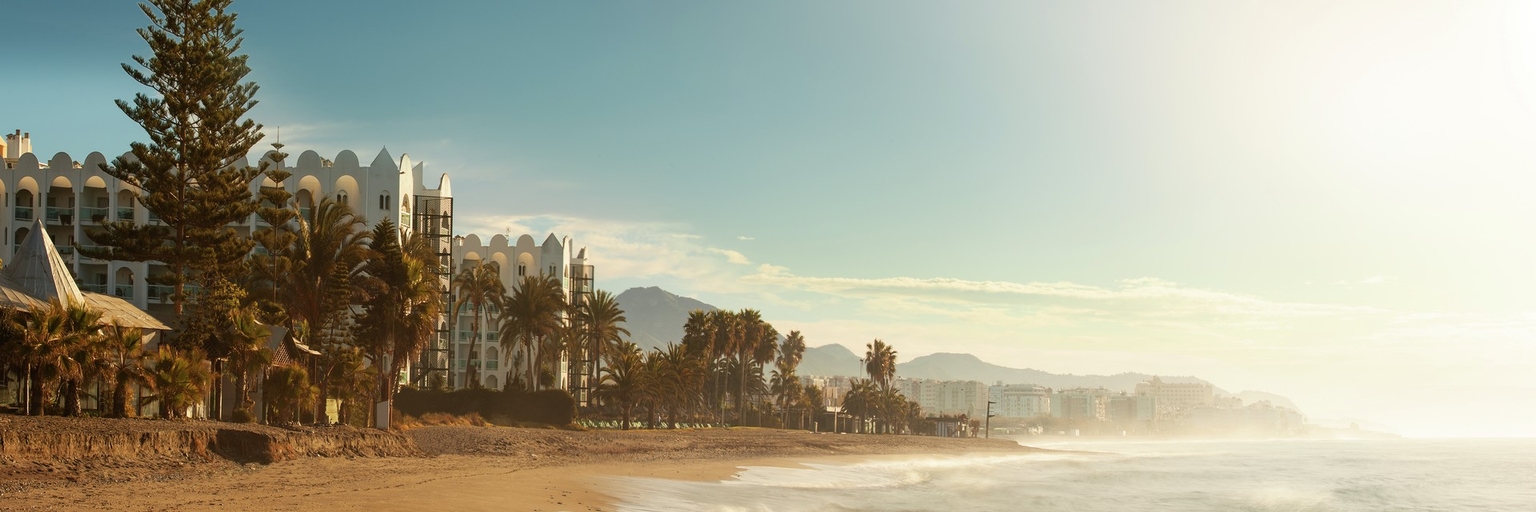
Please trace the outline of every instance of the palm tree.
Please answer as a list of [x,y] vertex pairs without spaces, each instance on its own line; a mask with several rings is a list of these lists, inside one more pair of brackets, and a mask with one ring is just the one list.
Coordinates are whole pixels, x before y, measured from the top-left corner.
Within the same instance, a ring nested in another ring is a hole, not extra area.
[[552,277],[527,275],[520,282],[511,296],[503,297],[499,327],[499,338],[504,350],[511,351],[520,344],[528,366],[526,375],[530,389],[538,389],[544,354],[542,349],[548,338],[556,335],[562,324],[564,314],[567,309],[559,281]]
[[201,364],[207,357],[196,351],[183,353],[175,350],[168,346],[161,346],[156,357],[151,375],[155,392],[148,400],[160,403],[160,416],[167,419],[184,417],[186,409],[196,402],[206,390],[209,383],[209,373]]
[[249,421],[254,418],[254,401],[251,397],[250,381],[252,375],[260,372],[270,364],[273,356],[271,350],[266,346],[271,334],[271,330],[257,320],[255,311],[249,307],[238,310],[232,319],[230,350],[228,357],[228,368],[235,373],[235,390],[238,401],[234,416],[237,421]]
[[586,330],[582,358],[593,363],[590,368],[590,378],[595,381],[598,373],[597,363],[601,361],[606,348],[615,346],[631,334],[623,325],[627,320],[625,313],[619,306],[611,293],[603,290],[595,290],[585,301],[578,306],[577,322]]
[[78,416],[82,415],[80,394],[86,378],[97,373],[92,363],[100,358],[97,353],[100,347],[97,341],[101,327],[101,313],[80,305],[71,305],[66,311],[65,337],[62,341],[68,354],[70,370],[67,374],[61,374],[64,416]]
[[302,413],[306,404],[313,402],[319,393],[319,389],[310,383],[307,371],[300,365],[292,363],[285,366],[273,369],[268,375],[264,385],[266,406],[270,412],[274,423],[280,424],[303,421]]
[[690,353],[681,345],[669,343],[665,349],[658,349],[656,354],[655,383],[654,390],[667,417],[667,422],[670,428],[676,428],[678,417],[685,414],[695,416],[697,407],[703,403],[702,385],[706,374],[703,359]]
[[[414,233],[402,239],[402,234],[390,219],[385,219],[374,227],[370,240],[371,257],[364,266],[364,285],[363,314],[358,323],[359,334],[356,338],[374,366],[381,369],[377,374],[378,396],[381,401],[392,402],[401,370],[424,351],[437,331],[437,318],[442,305],[438,258],[423,236]],[[424,383],[429,376],[424,372],[420,377]]]
[[770,389],[775,398],[775,404],[780,410],[783,415],[783,423],[787,424],[788,412],[793,408],[799,406],[802,396],[802,391],[798,378],[795,374],[793,369],[789,367],[784,359],[780,359],[771,375]]
[[113,417],[123,418],[130,417],[130,412],[137,413],[137,407],[132,409],[128,408],[130,386],[136,385],[142,388],[150,388],[153,383],[143,343],[144,336],[139,329],[124,326],[120,323],[115,323],[104,328],[100,341],[103,347],[102,353],[107,366],[105,376],[112,386],[113,392],[110,413]]
[[802,391],[802,397],[803,409],[809,413],[810,421],[814,424],[816,420],[824,410],[826,403],[824,392],[822,388],[815,386],[805,386]]
[[473,266],[467,266],[453,279],[452,284],[459,298],[454,305],[452,315],[457,316],[465,306],[469,306],[472,312],[471,327],[472,338],[467,356],[466,387],[477,389],[481,387],[478,374],[481,319],[486,312],[486,306],[505,294],[505,288],[500,277],[500,265],[493,261]]
[[315,377],[321,380],[320,387],[323,392],[328,387],[324,381],[334,366],[340,363],[341,345],[348,343],[351,331],[345,327],[353,297],[361,295],[359,279],[363,265],[371,255],[368,243],[372,236],[363,219],[345,203],[326,196],[314,209],[310,219],[298,215],[290,246],[278,248],[289,268],[277,284],[283,291],[278,297],[288,317],[288,328],[300,321],[309,324],[311,337],[305,341],[321,351],[320,368]]
[[715,395],[713,401],[720,409],[719,422],[725,424],[724,406],[730,386],[726,384],[733,381],[728,361],[732,361],[737,353],[742,337],[742,322],[735,312],[719,310],[708,313],[709,325],[713,339],[710,345],[711,352],[708,359],[713,367]]
[[682,345],[690,354],[707,359],[711,358],[715,355],[714,342],[715,338],[713,324],[714,314],[696,309],[689,312],[684,328],[684,335],[681,341]]
[[896,368],[896,351],[881,340],[877,339],[867,345],[867,349],[865,361],[867,371],[871,380],[883,388],[888,387],[894,379]]
[[41,416],[45,414],[48,385],[62,375],[67,375],[74,363],[65,344],[67,337],[67,310],[59,302],[53,301],[48,306],[34,307],[23,317],[22,336],[15,350],[17,361],[27,367],[27,377],[29,382],[28,401],[28,414]]
[[875,387],[869,379],[854,379],[851,383],[850,391],[845,394],[842,403],[843,410],[851,415],[858,416],[860,420],[858,431],[863,432],[865,428],[865,419],[874,413],[876,405],[876,394]]
[[648,390],[648,378],[644,359],[638,347],[630,342],[621,342],[614,350],[607,354],[597,394],[617,405],[620,410],[622,429],[628,430],[635,405],[642,401]]
[[762,320],[760,312],[754,309],[743,309],[738,314],[742,336],[737,340],[736,347],[737,358],[736,365],[739,381],[736,395],[736,404],[738,424],[746,425],[746,411],[745,396],[748,391],[747,378],[749,363],[757,353],[766,323]]

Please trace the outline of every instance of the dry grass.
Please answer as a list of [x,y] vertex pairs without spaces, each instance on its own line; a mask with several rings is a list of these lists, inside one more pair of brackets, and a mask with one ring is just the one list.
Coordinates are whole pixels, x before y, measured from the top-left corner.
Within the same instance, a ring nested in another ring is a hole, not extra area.
[[403,415],[397,423],[397,428],[403,431],[426,426],[466,426],[485,427],[491,425],[476,412],[461,416],[442,413],[428,413],[419,418]]

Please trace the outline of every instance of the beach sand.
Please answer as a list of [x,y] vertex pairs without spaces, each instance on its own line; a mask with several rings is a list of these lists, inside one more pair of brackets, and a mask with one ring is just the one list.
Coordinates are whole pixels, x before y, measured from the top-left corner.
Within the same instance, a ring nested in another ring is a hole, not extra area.
[[582,431],[458,426],[421,428],[408,432],[427,457],[306,458],[267,465],[191,460],[180,466],[147,468],[126,473],[119,464],[113,472],[95,474],[88,464],[83,468],[57,468],[33,476],[30,484],[7,491],[0,499],[2,510],[313,510],[318,511],[383,510],[616,511],[604,489],[612,477],[649,477],[675,479],[718,480],[730,478],[742,466],[793,466],[807,461],[850,462],[876,457],[898,455],[1021,452],[1031,450],[1008,441],[900,436],[840,435],[764,429],[627,431]]

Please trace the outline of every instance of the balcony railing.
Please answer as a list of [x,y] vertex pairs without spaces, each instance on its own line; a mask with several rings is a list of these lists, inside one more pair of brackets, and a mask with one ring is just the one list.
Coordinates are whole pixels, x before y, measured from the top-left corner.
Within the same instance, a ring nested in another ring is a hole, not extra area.
[[81,214],[82,218],[90,219],[92,222],[99,223],[107,222],[110,209],[106,207],[81,207]]
[[61,255],[70,255],[74,253],[74,247],[69,245],[56,245],[57,252]]
[[74,218],[73,208],[55,207],[46,207],[45,211],[46,215],[46,221],[49,223],[60,223],[66,221],[72,222]]
[[14,208],[14,219],[21,221],[29,221],[33,220],[33,207],[18,206]]
[[79,287],[83,290],[95,293],[105,294],[107,291],[107,285],[103,283],[104,284],[83,284]]
[[152,224],[163,224],[163,222],[159,216],[152,212],[148,212],[148,222]]
[[134,291],[133,285],[115,285],[114,290],[114,295],[120,298],[131,300],[133,299]]
[[[89,244],[79,244],[80,249],[83,251],[96,251],[105,250],[110,247],[105,246]],[[99,259],[87,256],[90,260],[101,261]]]
[[134,221],[134,209],[131,207],[118,207],[116,210],[116,220],[123,221]]
[[166,303],[170,303],[170,298],[174,291],[174,287],[167,285],[148,285],[148,299],[153,302]]

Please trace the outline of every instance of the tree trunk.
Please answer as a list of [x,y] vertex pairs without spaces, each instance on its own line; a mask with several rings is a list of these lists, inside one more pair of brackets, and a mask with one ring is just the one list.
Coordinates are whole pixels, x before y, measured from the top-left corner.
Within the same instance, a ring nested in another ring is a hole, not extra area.
[[44,400],[44,394],[45,390],[42,375],[42,369],[35,367],[30,369],[28,378],[30,391],[29,404],[29,414],[37,416],[41,416],[45,415]]
[[65,379],[62,387],[63,415],[70,417],[78,417],[82,415],[80,396],[80,383],[78,379],[73,378]]
[[125,379],[120,379],[114,386],[112,412],[113,416],[119,418],[127,418],[127,392],[128,384]]

